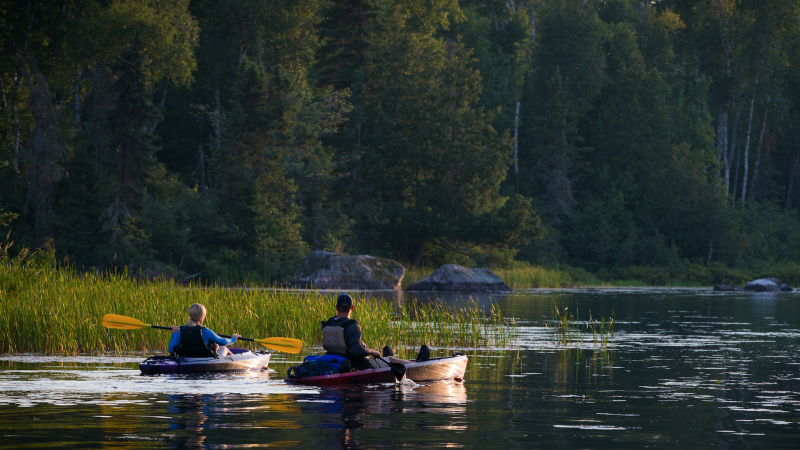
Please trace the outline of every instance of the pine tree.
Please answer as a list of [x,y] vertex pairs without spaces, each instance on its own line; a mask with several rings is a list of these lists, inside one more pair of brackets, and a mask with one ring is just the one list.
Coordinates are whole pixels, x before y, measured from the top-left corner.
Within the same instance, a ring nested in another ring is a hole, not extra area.
[[123,51],[117,61],[109,66],[116,78],[111,88],[112,95],[116,96],[115,107],[108,116],[109,144],[109,153],[107,160],[107,172],[113,181],[118,200],[134,211],[141,211],[144,192],[163,178],[164,168],[155,158],[159,149],[154,143],[154,135],[148,130],[161,116],[158,110],[151,102],[146,82],[145,65],[142,54],[141,40],[136,39],[131,46]]
[[575,203],[572,176],[582,159],[584,153],[591,149],[579,146],[583,143],[583,137],[579,135],[576,123],[576,115],[568,102],[563,86],[560,68],[556,67],[555,72],[549,82],[545,99],[546,105],[537,117],[538,125],[536,134],[541,145],[536,153],[540,162],[540,175],[545,181],[545,200],[552,223],[560,224],[564,216],[569,215]]

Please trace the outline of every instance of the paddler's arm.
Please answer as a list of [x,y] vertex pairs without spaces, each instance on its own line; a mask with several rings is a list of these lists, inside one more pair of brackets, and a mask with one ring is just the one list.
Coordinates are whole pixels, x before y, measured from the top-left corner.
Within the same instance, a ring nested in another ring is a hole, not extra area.
[[349,326],[345,330],[345,339],[348,344],[348,353],[349,353],[357,357],[380,356],[380,353],[374,350],[367,348],[361,340],[362,331],[359,324]]
[[238,334],[233,334],[230,339],[220,337],[215,333],[207,328],[203,328],[202,332],[203,334],[203,338],[209,340],[207,341],[215,343],[221,346],[226,346],[232,344],[236,341],[239,336]]
[[[178,327],[174,327],[168,347],[168,353],[172,354],[174,351],[174,347],[179,345],[180,343],[180,336],[179,329]],[[175,331],[175,328],[178,328],[178,331]]]

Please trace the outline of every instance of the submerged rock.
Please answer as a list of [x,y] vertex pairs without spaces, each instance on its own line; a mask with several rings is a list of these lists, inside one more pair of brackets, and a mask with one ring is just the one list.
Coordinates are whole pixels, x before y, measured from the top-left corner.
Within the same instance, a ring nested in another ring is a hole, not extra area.
[[459,265],[453,264],[447,264],[441,266],[429,276],[417,282],[410,285],[406,290],[411,291],[426,291],[430,290],[441,291],[501,291],[505,292],[512,291],[510,287],[506,285],[502,279],[488,269],[484,268],[478,269],[469,269]]
[[724,284],[720,284],[722,285],[718,285],[714,286],[713,290],[716,291],[728,292],[743,291],[743,287],[732,286]]
[[759,279],[746,283],[746,286],[744,288],[745,291],[760,292],[777,292],[780,290],[779,285],[770,279],[764,278],[766,279]]
[[784,283],[779,286],[780,290],[784,292],[792,292],[793,290],[789,285]]
[[295,287],[329,289],[341,288],[348,289],[399,289],[406,269],[399,263],[393,260],[365,255],[352,256],[342,255],[324,251],[315,251],[307,255],[293,279],[291,285]]

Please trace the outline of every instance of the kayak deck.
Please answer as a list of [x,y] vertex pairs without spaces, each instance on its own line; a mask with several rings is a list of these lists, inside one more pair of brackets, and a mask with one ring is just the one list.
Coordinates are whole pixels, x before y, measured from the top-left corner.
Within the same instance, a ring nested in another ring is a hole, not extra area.
[[267,368],[271,354],[267,352],[260,352],[254,353],[248,349],[230,348],[232,355],[216,358],[208,357],[192,358],[194,357],[153,356],[140,363],[139,367],[143,375],[176,374],[210,373],[221,372],[239,372],[263,370]]
[[[405,365],[406,369],[405,377],[416,382],[422,382],[452,380],[463,381],[468,359],[465,355],[455,354],[449,357],[435,358],[422,362],[413,362]],[[359,384],[391,382],[395,382],[396,380],[389,367],[376,369],[299,378],[291,378],[287,377],[284,381],[288,383],[297,383],[324,386],[351,384]]]

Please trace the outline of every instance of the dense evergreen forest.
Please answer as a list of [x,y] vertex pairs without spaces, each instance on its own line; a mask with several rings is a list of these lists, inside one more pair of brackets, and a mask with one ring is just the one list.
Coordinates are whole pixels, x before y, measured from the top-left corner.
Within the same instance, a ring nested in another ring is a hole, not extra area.
[[205,279],[287,281],[306,252],[317,249],[388,257],[416,266],[453,262],[474,266],[563,265],[598,270],[609,267],[702,265],[744,267],[797,263],[800,255],[800,69],[800,0],[78,0],[4,0],[0,8],[0,230],[18,248],[54,245],[59,259],[86,268],[201,274]]

